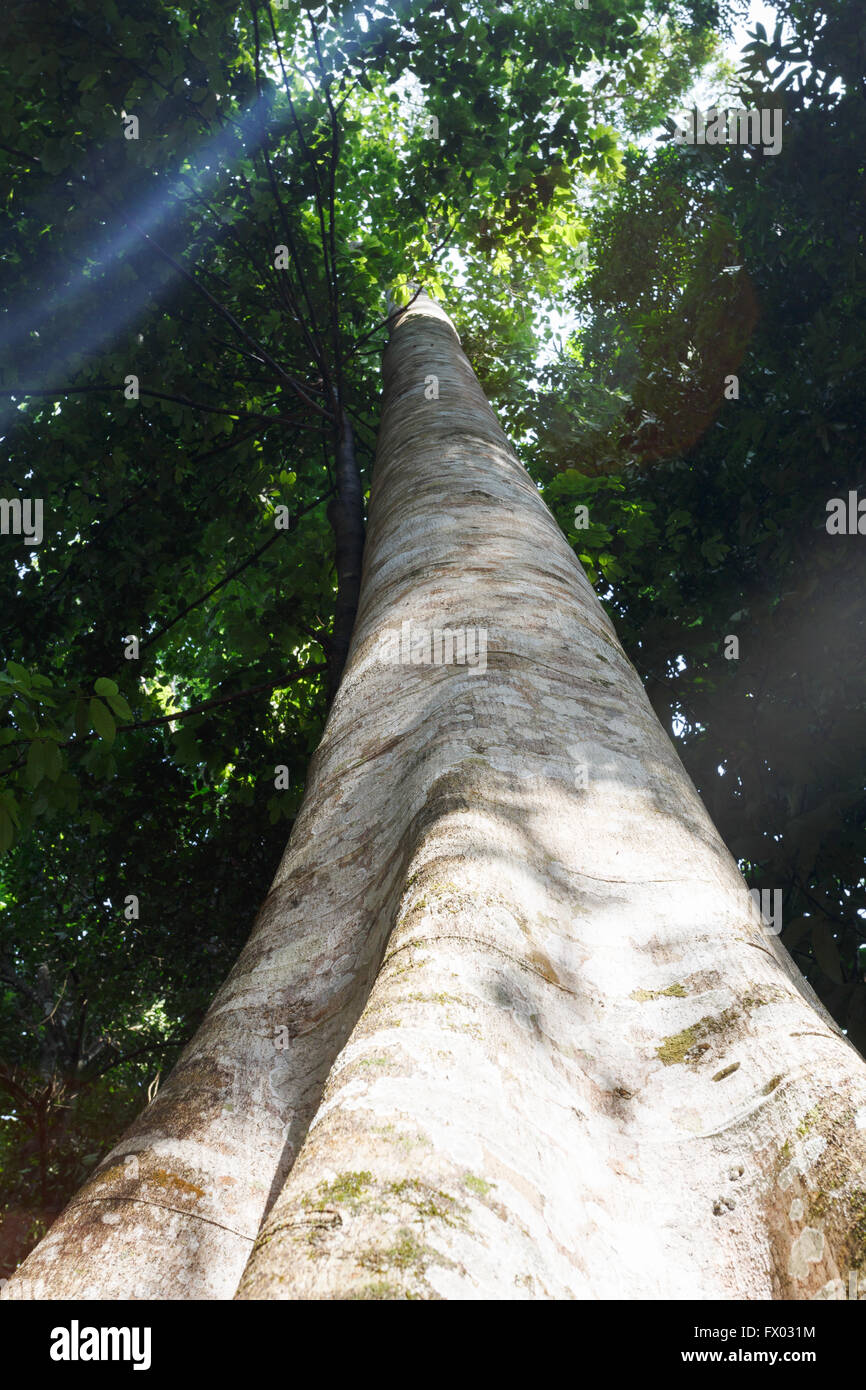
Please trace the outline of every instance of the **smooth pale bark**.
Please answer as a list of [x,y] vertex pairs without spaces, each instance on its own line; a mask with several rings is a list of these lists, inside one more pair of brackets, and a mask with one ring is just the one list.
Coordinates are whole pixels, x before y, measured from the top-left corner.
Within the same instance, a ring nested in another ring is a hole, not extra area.
[[358,1018],[378,963],[360,927],[353,938],[343,930],[342,873],[353,852],[345,848],[331,788],[319,786],[315,756],[310,766],[311,789],[297,818],[287,850],[245,949],[164,1087],[102,1163],[0,1293],[3,1299],[227,1299],[233,1295],[257,1232],[314,1114],[330,1067]]
[[285,919],[279,894],[267,899],[250,943],[164,1087],[102,1163],[0,1293],[3,1299],[198,1299],[231,1298],[269,1201],[294,1153],[301,1121],[284,1094],[282,1054],[275,1049],[276,1026],[296,1018],[303,1029],[304,1001],[284,988]]
[[[386,394],[359,611],[349,658],[286,854],[247,948],[165,1089],[9,1283],[5,1297],[230,1297],[269,1203],[276,1196],[241,1282],[241,1298],[844,1297],[848,1272],[866,1253],[866,1069],[751,908],[741,877],[706,814],[585,576],[491,413],[446,316],[423,297],[399,321],[386,357]],[[420,629],[481,628],[487,633],[486,671],[462,665],[400,665],[387,636],[407,620]],[[435,374],[440,398],[424,396]]]
[[[353,960],[335,958],[330,935],[322,936],[340,856],[339,826],[334,826],[331,844],[311,819],[311,802],[297,819],[291,842],[247,944],[198,1031],[157,1096],[109,1154],[0,1293],[3,1299],[228,1299],[233,1295],[261,1222],[298,1149],[332,1063],[352,1029],[373,974],[362,941]],[[351,486],[351,438],[347,429],[339,466],[342,504]],[[343,552],[340,574],[342,592],[350,567]]]
[[[240,1286],[240,1298],[844,1298],[849,1272],[866,1252],[866,1069],[758,915],[587,579],[498,425],[444,314],[423,297],[398,321],[385,361],[385,398],[358,615],[347,669],[317,757],[305,811],[317,861],[331,865],[326,891],[306,902],[306,921],[319,923],[317,957],[361,981],[378,966],[368,1001],[334,1066],[303,1147],[258,1238]],[[408,620],[419,632],[470,627],[487,632],[487,667],[398,663],[390,636]]]

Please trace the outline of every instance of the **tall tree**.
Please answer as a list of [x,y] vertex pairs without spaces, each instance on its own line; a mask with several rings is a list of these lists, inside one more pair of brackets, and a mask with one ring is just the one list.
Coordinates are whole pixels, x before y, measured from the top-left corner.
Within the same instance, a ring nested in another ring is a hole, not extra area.
[[0,333],[0,420],[9,454],[0,491],[44,500],[44,535],[36,546],[2,535],[0,718],[0,1276],[16,1262],[166,1076],[242,945],[300,803],[306,766],[341,674],[357,593],[363,515],[379,401],[376,360],[384,336],[382,290],[411,268],[442,289],[460,278],[446,253],[457,245],[492,341],[532,341],[528,324],[515,324],[514,299],[548,293],[582,237],[578,207],[586,178],[615,177],[622,161],[610,115],[612,86],[642,85],[623,128],[648,130],[713,43],[711,0],[615,0],[580,11],[570,0],[509,8],[497,0],[356,7],[222,0],[181,10],[167,0],[69,0],[60,16],[43,0],[9,0],[0,69],[0,152],[11,232]]
[[[359,611],[347,664],[287,851],[251,941],[162,1096],[118,1147],[8,1286],[51,1297],[213,1294],[235,1282],[256,1211],[267,1214],[240,1283],[239,1297],[692,1297],[801,1298],[839,1296],[864,1255],[862,1174],[866,1158],[866,1068],[757,913],[580,566],[498,425],[444,312],[421,295],[398,320],[385,360],[386,387]],[[225,1076],[233,1077],[236,1108],[223,1112]]]

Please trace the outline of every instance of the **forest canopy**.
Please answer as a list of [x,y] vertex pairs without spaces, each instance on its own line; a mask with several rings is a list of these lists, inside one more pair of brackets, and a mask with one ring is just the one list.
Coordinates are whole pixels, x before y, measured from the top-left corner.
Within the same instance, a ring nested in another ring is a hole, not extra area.
[[[862,209],[866,25],[858,0],[778,0],[778,24],[733,41],[749,7],[701,0],[339,5],[216,1],[183,10],[162,0],[11,4],[0,63],[0,150],[7,231],[0,343],[0,426],[3,436],[0,596],[0,1277],[11,1271],[170,1069],[246,939],[293,824],[348,643],[380,408],[380,360],[392,313],[422,286],[446,306],[489,400],[589,576],[706,806],[751,887],[781,896],[782,940],[852,1042],[866,1049],[866,948],[864,944],[864,562],[857,523],[866,394]],[[782,148],[676,142],[676,117],[700,97],[701,107],[780,110]],[[855,494],[854,528],[829,529],[828,503]]]

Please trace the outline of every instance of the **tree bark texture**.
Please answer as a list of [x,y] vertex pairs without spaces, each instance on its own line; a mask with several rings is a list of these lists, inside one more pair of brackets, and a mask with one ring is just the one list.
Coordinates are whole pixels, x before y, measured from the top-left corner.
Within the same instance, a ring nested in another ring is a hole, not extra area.
[[231,1297],[279,1299],[492,1299],[845,1298],[848,1276],[866,1257],[866,1068],[760,918],[587,578],[496,421],[446,315],[422,294],[398,321],[385,357],[385,395],[357,620],[346,665],[285,856],[247,947],[167,1085],[6,1287],[40,1278],[42,1297]]

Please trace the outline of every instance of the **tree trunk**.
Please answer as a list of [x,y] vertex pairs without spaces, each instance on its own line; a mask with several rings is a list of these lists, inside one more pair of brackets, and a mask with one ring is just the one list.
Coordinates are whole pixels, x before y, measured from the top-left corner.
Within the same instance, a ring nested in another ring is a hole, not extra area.
[[336,436],[335,449],[335,472],[336,494],[328,506],[327,513],[335,538],[335,565],[337,577],[337,593],[332,635],[326,647],[328,660],[327,681],[329,705],[333,700],[340,685],[348,653],[358,604],[364,544],[364,518],[363,491],[355,453],[353,432],[347,411],[342,407],[335,391]]
[[[261,1219],[275,1194],[238,1289],[241,1298],[844,1298],[848,1272],[866,1256],[866,1068],[760,919],[587,579],[496,422],[446,316],[423,295],[397,323],[385,360],[386,391],[358,616],[346,666],[284,860],[250,941],[168,1084],[6,1288],[40,1276],[43,1296],[227,1297],[234,1289]],[[224,1087],[235,1078],[235,1110],[224,1114]],[[123,1175],[127,1156],[139,1158],[138,1176]]]
[[[585,576],[503,435],[445,316],[423,298],[399,322],[385,360],[386,394],[374,485],[361,600],[350,662],[316,767],[317,784],[332,788],[324,820],[342,825],[342,858],[334,864],[342,934],[331,951],[350,953],[358,929],[381,961],[370,997],[335,1067],[302,1150],[264,1226],[239,1289],[240,1298],[545,1298],[808,1297],[830,1285],[838,1295],[866,1237],[866,1069],[751,906],[742,878],[704,810]],[[486,633],[486,665],[431,664],[423,634],[462,627]],[[417,630],[416,664],[399,664],[389,629]]]

